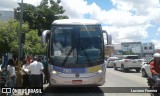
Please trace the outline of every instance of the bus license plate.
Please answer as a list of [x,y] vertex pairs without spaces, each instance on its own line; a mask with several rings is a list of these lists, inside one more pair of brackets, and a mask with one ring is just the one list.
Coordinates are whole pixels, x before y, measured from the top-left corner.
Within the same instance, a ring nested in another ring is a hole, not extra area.
[[82,80],[72,80],[72,84],[82,84]]
[[136,61],[133,61],[133,63],[136,63]]

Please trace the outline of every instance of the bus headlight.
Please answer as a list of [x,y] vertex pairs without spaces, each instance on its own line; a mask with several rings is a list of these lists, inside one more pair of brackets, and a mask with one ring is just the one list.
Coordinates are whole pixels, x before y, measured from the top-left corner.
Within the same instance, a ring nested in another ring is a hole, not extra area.
[[102,70],[98,70],[98,73],[102,73]]
[[60,73],[62,73],[54,70],[53,69],[52,74],[56,75]]
[[54,74],[54,75],[58,73],[54,70],[53,72],[52,70],[52,74]]

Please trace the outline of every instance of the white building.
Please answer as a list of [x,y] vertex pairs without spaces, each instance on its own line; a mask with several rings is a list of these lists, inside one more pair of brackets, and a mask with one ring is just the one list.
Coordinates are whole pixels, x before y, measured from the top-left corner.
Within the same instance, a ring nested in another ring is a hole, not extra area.
[[143,54],[142,45],[142,43],[140,42],[123,42],[122,44],[121,42],[121,47],[123,52],[133,52],[135,54],[139,55],[141,58]]
[[113,44],[114,48],[114,55],[122,55],[123,52],[122,51],[121,44]]
[[155,52],[155,45],[151,42],[149,43],[143,43],[143,55],[144,57],[148,57],[153,56],[153,55]]

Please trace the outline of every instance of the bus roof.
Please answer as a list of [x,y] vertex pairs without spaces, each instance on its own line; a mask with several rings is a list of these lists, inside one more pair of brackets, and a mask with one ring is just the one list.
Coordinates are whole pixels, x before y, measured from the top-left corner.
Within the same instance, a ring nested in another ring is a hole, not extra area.
[[59,19],[61,20],[57,20],[53,21],[52,25],[98,25],[101,23],[99,21],[90,19]]

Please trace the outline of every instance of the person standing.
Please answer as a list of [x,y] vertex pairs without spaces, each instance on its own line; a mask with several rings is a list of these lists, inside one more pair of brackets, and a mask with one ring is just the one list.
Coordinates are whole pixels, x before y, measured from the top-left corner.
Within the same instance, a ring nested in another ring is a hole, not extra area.
[[23,80],[22,87],[26,87],[25,88],[29,87],[30,83],[29,80],[30,82],[29,77],[29,72],[28,68],[29,66],[29,62],[28,64],[26,59],[24,60],[23,61],[22,69],[20,69],[24,72],[23,76]]
[[[7,70],[8,84],[7,87],[13,87],[11,88],[16,87],[16,70],[15,72],[16,69],[14,64],[14,60],[13,59],[9,59],[8,61]],[[8,96],[12,96],[12,90],[11,93],[8,94]]]
[[31,57],[29,56],[27,56],[27,62],[28,64],[32,63]]
[[44,68],[43,67],[42,63],[37,61],[37,57],[35,57],[34,56],[33,61],[29,66],[28,68],[30,72],[30,78],[31,82],[29,83],[31,83],[31,87],[43,87],[41,84],[41,83],[43,79],[41,76],[41,74]]
[[9,86],[7,87],[15,87],[16,83],[16,73],[13,59],[9,59],[7,69],[9,82]]
[[44,70],[45,77],[44,80],[44,84],[48,83],[48,66],[46,58],[45,58],[43,62]]

